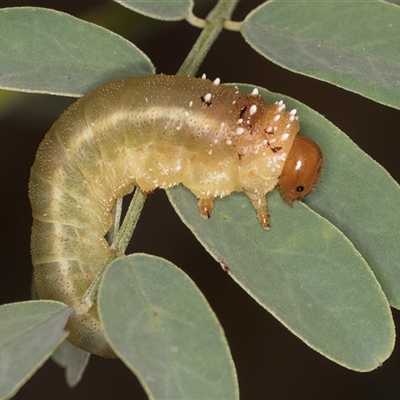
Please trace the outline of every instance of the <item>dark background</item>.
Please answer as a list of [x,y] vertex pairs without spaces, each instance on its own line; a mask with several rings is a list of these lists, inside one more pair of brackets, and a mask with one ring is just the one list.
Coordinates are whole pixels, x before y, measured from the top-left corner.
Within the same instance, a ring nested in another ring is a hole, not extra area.
[[[384,366],[370,373],[356,373],[334,364],[306,346],[241,290],[203,249],[175,214],[163,191],[158,191],[148,200],[129,252],[142,251],[167,258],[187,272],[206,296],[224,328],[237,368],[242,399],[400,399],[400,355],[397,349]],[[220,37],[208,55],[200,71],[212,79],[219,76],[223,82],[243,82],[255,84],[294,97],[318,111],[349,135],[358,145],[386,168],[398,182],[400,178],[398,155],[400,111],[391,109],[327,84],[294,74],[271,63],[253,51],[238,33],[225,31]],[[32,271],[29,250],[31,216],[27,193],[29,173],[37,147],[44,134],[61,112],[73,100],[45,95],[21,94],[11,107],[0,107],[1,197],[2,214],[0,244],[1,248],[0,291],[0,304],[30,299],[30,279]],[[103,25],[132,41],[150,57],[159,72],[174,74],[195,41],[200,31],[185,22],[162,22],[139,16],[110,1],[0,1],[0,8],[15,6],[39,6],[53,8]],[[145,394],[133,374],[118,360],[105,360],[93,356],[81,382],[74,390],[67,387],[62,369],[49,360],[16,395],[15,399],[146,399]],[[261,1],[243,0],[233,18],[239,21]],[[215,1],[197,1],[196,15],[204,17]],[[399,320],[399,312],[394,310],[394,317]]]

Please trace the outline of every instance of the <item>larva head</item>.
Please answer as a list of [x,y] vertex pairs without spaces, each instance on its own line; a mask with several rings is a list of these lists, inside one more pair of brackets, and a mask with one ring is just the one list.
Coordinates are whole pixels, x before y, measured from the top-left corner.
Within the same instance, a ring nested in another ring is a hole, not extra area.
[[301,136],[296,136],[283,168],[279,181],[279,185],[282,198],[285,202],[291,205],[294,200],[300,199],[308,195],[312,190],[316,184],[319,178],[323,162],[323,158],[321,150],[317,144],[311,140]]

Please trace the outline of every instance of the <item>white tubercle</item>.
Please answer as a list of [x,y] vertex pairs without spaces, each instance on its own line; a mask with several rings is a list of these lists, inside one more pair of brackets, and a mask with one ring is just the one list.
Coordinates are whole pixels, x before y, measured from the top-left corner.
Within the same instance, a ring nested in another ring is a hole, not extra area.
[[281,140],[284,141],[288,139],[290,135],[288,134],[290,133],[286,133],[286,132],[281,135]]
[[211,97],[212,97],[211,93],[207,93],[204,97],[204,101],[207,103],[209,103],[211,101]]

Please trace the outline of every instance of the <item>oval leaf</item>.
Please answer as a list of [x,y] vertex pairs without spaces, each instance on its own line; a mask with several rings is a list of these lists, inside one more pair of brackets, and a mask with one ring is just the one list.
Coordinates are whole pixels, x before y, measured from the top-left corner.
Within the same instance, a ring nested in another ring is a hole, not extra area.
[[102,281],[99,293],[99,314],[108,339],[116,353],[137,376],[150,398],[161,399],[202,399],[220,398],[231,399],[239,398],[234,366],[224,334],[213,312],[204,298],[191,280],[178,268],[165,260],[140,253],[124,258],[117,259],[111,264]]
[[15,394],[18,390],[48,358],[54,350],[66,337],[68,333],[64,328],[72,310],[62,303],[51,301],[28,301],[0,306],[0,398],[7,398]]
[[326,220],[320,217],[302,203],[296,203],[292,209],[285,204],[276,192],[268,196],[272,228],[268,233],[260,227],[254,211],[245,195],[235,193],[216,203],[211,217],[207,222],[200,219],[194,196],[185,187],[180,186],[170,190],[170,198],[179,215],[207,250],[244,290],[308,345],[328,358],[350,369],[358,371],[368,371],[378,367],[391,354],[394,344],[394,327],[388,303],[377,281],[366,263],[344,235]]
[[180,20],[185,19],[192,9],[194,5],[193,0],[185,0],[163,1],[154,1],[132,0],[113,0],[127,8],[149,17],[162,20]]
[[90,356],[90,353],[89,353],[71,345],[68,341],[64,341],[55,351],[52,356],[53,361],[57,363],[61,367],[65,369],[65,375],[66,381],[69,387],[73,388],[79,383],[88,364]]
[[111,80],[131,75],[142,75],[154,73],[154,68],[149,59],[132,44],[123,38],[103,28],[76,18],[64,13],[47,9],[25,7],[0,9],[0,88],[29,92],[57,94],[78,97]]
[[316,2],[304,1],[270,1],[260,6],[248,15],[242,27],[242,33],[246,41],[258,52],[275,63],[288,69],[335,85],[360,94],[378,102],[400,109],[400,76],[400,8],[383,1],[353,1],[345,2],[324,0]]
[[[301,125],[301,134],[310,138],[319,144],[324,155],[324,163],[322,177],[314,192],[305,199],[305,203],[329,220],[349,238],[374,272],[390,303],[393,307],[400,308],[400,267],[399,263],[400,255],[399,240],[400,218],[400,187],[387,171],[364,152],[348,137],[336,127],[322,116],[302,103],[281,95],[273,94],[264,89],[260,89],[260,93],[269,104],[279,99],[283,99],[287,103],[288,107],[297,109]],[[254,87],[242,85],[241,90],[249,94]]]
[[[181,217],[208,251],[224,266],[228,266],[234,279],[253,297],[306,343],[327,357],[351,369],[365,371],[376,368],[392,352],[394,337],[393,323],[386,298],[367,264],[348,239],[326,220],[321,218],[300,202],[291,209],[282,201],[277,193],[268,196],[272,227],[270,232],[263,231],[258,223],[255,212],[246,196],[236,193],[217,202],[209,221],[201,221],[194,196],[182,187],[169,190],[169,197]],[[364,220],[364,226],[370,222],[371,215],[366,215],[359,202],[360,198],[346,197],[344,188],[358,184],[356,175],[350,182],[346,166],[354,164],[354,157],[362,160],[367,176],[371,168],[386,173],[341,132],[312,126],[312,135],[308,124],[316,121],[324,127],[332,125],[317,113],[305,113],[306,107],[295,101],[260,89],[261,93],[268,103],[284,99],[289,109],[298,108],[303,131],[321,145],[325,159],[322,179],[309,199],[319,196],[319,192],[329,191],[328,195],[337,200],[338,214],[346,212],[346,202],[352,201],[358,205],[359,221]],[[335,193],[337,184],[342,187],[340,202]],[[355,217],[346,213],[347,226],[352,224]],[[381,238],[382,255],[387,253],[389,249]],[[239,88],[245,92],[251,92],[253,87],[243,85]],[[340,172],[332,176],[330,170],[333,164]],[[325,145],[338,139],[338,147]],[[372,201],[366,197],[363,202]],[[389,250],[395,253],[397,247]],[[368,313],[368,322],[364,317]]]

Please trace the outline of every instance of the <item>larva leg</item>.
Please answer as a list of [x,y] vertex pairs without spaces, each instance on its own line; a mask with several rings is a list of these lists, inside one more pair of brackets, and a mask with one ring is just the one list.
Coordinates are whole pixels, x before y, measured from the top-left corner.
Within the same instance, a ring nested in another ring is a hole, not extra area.
[[261,225],[264,229],[268,230],[270,229],[269,220],[269,214],[267,210],[267,205],[266,196],[264,195],[255,195],[250,193],[246,193],[250,199],[257,213],[258,219]]
[[198,200],[198,205],[200,213],[200,215],[203,219],[207,219],[210,218],[211,212],[214,206],[214,198],[212,197],[208,197],[210,198],[202,198]]

